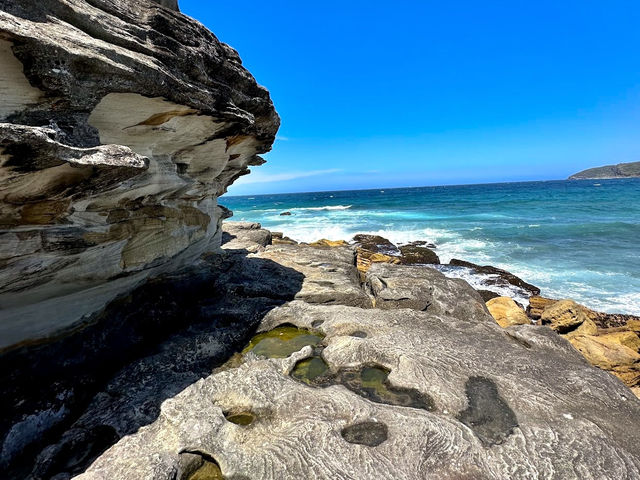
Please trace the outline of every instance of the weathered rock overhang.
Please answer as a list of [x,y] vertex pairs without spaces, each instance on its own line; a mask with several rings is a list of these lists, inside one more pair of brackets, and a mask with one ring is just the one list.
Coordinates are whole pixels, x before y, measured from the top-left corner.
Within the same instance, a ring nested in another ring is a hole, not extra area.
[[86,323],[110,301],[150,277],[194,263],[204,252],[217,250],[220,242],[220,221],[224,214],[217,204],[217,197],[252,165],[264,163],[259,155],[270,150],[280,121],[268,94],[243,67],[237,52],[221,42],[201,24],[179,13],[176,1],[82,0],[46,0],[41,2],[0,0],[0,169],[0,351],[7,351],[22,345],[47,341]]

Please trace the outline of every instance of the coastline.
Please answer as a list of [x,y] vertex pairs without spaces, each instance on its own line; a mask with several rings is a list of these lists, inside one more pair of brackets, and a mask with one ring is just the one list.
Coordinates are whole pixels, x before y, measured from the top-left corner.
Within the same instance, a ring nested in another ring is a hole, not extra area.
[[[192,17],[181,14],[176,0],[92,0],[88,2],[12,0],[0,6],[0,92],[0,172],[3,178],[0,194],[0,381],[3,386],[0,425],[0,469],[2,478],[76,480],[488,479],[577,478],[592,480],[640,479],[640,317],[602,312],[596,306],[640,314],[640,256],[640,181],[549,181],[311,193],[270,197],[226,197],[237,217],[260,221],[230,222],[233,212],[218,202],[234,182],[262,164],[277,140],[292,140],[293,172],[254,174],[252,182],[276,185],[363,185],[378,179],[413,182],[420,178],[491,178],[491,160],[470,175],[437,176],[455,165],[426,165],[417,157],[420,175],[412,173],[395,140],[379,172],[373,157],[344,150],[346,162],[315,149],[328,130],[314,128],[311,137],[285,136],[269,92],[245,66],[237,51]],[[193,5],[221,27],[223,19],[246,41],[256,33],[267,64],[281,28],[269,28],[271,4],[238,23],[236,5]],[[311,4],[312,17],[326,10],[328,22],[295,23],[322,51],[313,66],[336,57],[365,68],[337,38],[331,24],[349,17]],[[357,126],[347,143],[367,125],[328,107],[328,129]],[[383,46],[369,16],[360,7],[353,6],[354,20],[372,33],[375,47]],[[335,81],[352,77],[347,68],[324,69]],[[407,44],[386,42],[392,55],[376,57],[397,59]],[[361,70],[365,85],[375,88],[365,101],[379,97],[375,79]],[[371,116],[376,131],[392,133],[386,124]],[[519,171],[509,157],[502,174]],[[525,168],[544,172],[544,159]],[[448,129],[439,119],[433,138]],[[295,55],[279,55],[304,66]],[[317,175],[337,175],[326,183]],[[431,114],[414,108],[421,119]],[[313,36],[314,23],[324,32]]]
[[637,254],[635,239],[640,231],[640,179],[600,181],[600,187],[589,181],[560,181],[501,184],[325,192],[222,198],[222,202],[233,210],[235,220],[257,222],[273,231],[282,231],[295,240],[309,243],[321,238],[348,239],[359,233],[383,236],[397,244],[421,240],[436,243],[439,257],[444,264],[455,258],[467,260],[479,265],[493,265],[516,274],[539,287],[543,295],[554,298],[571,297],[597,311],[640,315],[640,258]]
[[306,245],[317,248],[348,247],[353,249],[356,257],[355,262],[363,283],[370,268],[375,264],[400,265],[433,269],[452,279],[462,279],[475,290],[486,304],[489,312],[499,325],[506,328],[513,325],[530,324],[549,327],[563,337],[593,365],[611,373],[619,378],[640,398],[640,316],[617,313],[597,312],[582,305],[569,298],[549,298],[540,296],[540,289],[508,271],[489,265],[479,265],[459,259],[453,259],[443,266],[438,258],[436,245],[427,241],[416,240],[402,245],[395,245],[386,238],[374,235],[356,234],[350,242],[344,239],[321,239],[308,243],[294,241],[281,232],[272,232],[272,245]]

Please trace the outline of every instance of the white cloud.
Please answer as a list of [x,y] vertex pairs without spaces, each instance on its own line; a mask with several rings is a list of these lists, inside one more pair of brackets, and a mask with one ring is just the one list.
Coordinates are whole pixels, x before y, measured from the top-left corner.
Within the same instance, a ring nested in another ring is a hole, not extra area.
[[277,135],[276,138],[276,140],[283,141],[289,141],[290,139],[289,137]]
[[272,174],[262,172],[258,170],[240,178],[235,184],[237,185],[241,185],[260,183],[280,182],[302,178],[323,175],[334,173],[342,171],[341,169],[329,169],[325,170],[318,170],[306,171],[288,172]]

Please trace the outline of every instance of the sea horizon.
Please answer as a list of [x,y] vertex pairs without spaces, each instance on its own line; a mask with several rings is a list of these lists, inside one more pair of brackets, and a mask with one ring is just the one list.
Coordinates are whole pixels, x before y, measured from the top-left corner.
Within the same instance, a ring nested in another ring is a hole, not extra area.
[[[222,196],[219,202],[234,211],[233,220],[258,222],[268,229],[281,232],[297,241],[312,242],[323,238],[349,241],[358,233],[379,235],[397,244],[419,241],[433,242],[444,265],[454,258],[505,269],[540,287],[543,295],[553,298],[571,298],[594,309],[610,313],[640,314],[640,258],[636,252],[635,242],[640,236],[640,179],[570,180],[566,179],[453,185],[443,185],[232,196]],[[516,292],[500,291],[504,295],[510,295],[526,305],[527,300]],[[470,275],[464,280],[474,281]]]
[[472,183],[447,183],[435,185],[405,186],[362,188],[348,189],[326,190],[295,191],[287,192],[232,195],[226,193],[218,198],[224,199],[229,198],[266,196],[279,195],[309,194],[318,193],[355,192],[367,191],[390,190],[413,189],[448,187],[483,186],[517,184],[559,182],[571,181],[572,182],[584,182],[604,180],[628,180],[625,178],[582,179],[570,179],[567,178],[563,179],[528,180],[514,181],[486,182]]

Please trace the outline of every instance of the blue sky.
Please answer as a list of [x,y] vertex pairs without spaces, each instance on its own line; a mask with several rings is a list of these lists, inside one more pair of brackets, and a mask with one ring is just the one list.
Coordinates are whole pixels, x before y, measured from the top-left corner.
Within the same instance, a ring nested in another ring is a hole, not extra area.
[[272,152],[264,156],[269,162],[232,186],[229,194],[246,194],[555,179],[592,166],[640,160],[640,2],[634,1],[411,1],[345,1],[299,2],[278,0],[234,2],[180,0],[181,11],[203,22],[222,40],[235,48],[258,82],[269,89],[283,123]]

